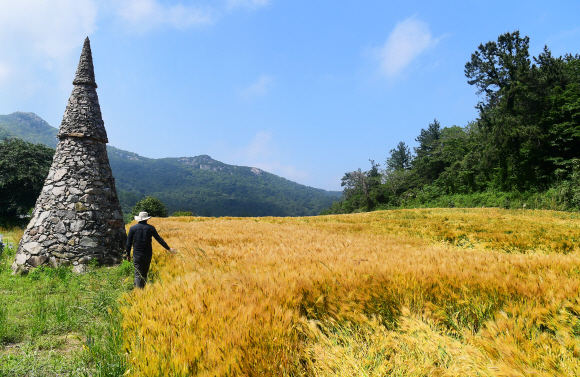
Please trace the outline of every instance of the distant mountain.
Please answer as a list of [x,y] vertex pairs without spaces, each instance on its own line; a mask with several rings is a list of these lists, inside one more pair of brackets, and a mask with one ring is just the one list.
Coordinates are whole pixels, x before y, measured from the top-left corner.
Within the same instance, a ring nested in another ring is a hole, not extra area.
[[8,115],[0,115],[0,139],[7,137],[17,137],[26,141],[34,143],[40,143],[53,148],[56,148],[58,141],[56,137],[58,131],[56,128],[52,127],[45,121],[34,113],[19,112],[15,112]]
[[[342,192],[317,189],[296,183],[257,168],[229,165],[213,159],[206,155],[191,157],[151,159],[134,153],[108,146],[108,153],[120,200],[126,215],[135,203],[148,195],[155,196],[164,202],[170,212],[179,211],[189,211],[206,216],[294,216],[315,215],[340,198]],[[55,148],[57,129],[51,126],[33,113],[16,112],[9,115],[0,115],[0,136],[17,137],[30,142],[41,143]]]

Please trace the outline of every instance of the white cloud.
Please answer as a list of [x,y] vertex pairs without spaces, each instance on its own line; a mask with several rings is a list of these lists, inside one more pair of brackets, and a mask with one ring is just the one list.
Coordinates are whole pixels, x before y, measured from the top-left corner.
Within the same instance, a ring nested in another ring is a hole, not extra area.
[[283,177],[292,181],[298,182],[301,181],[303,182],[309,178],[310,178],[310,174],[308,172],[299,170],[295,166],[291,165],[283,165],[280,161],[276,160],[275,161],[265,162],[258,162],[252,166],[259,168],[263,170]]
[[270,1],[271,0],[226,0],[227,8],[230,9],[240,8],[243,7],[253,9],[257,9],[269,5]]
[[[28,103],[42,95],[44,104],[57,96],[71,91],[70,87],[79,57],[81,47],[86,36],[92,37],[99,27],[110,27],[115,23],[110,20],[121,20],[127,31],[138,32],[162,28],[184,29],[214,23],[220,14],[226,11],[228,6],[243,7],[258,7],[267,5],[267,0],[226,1],[206,0],[184,1],[175,5],[162,0],[0,0],[0,83],[0,107],[6,111],[22,110]],[[267,78],[262,83],[262,89],[259,84],[252,90],[248,90],[248,95],[256,95],[267,90],[270,84]]]
[[240,161],[239,163],[247,166],[256,167],[268,172],[278,175],[293,181],[304,181],[310,178],[310,173],[299,169],[292,165],[284,164],[279,158],[276,147],[273,142],[271,133],[266,131],[260,131],[254,135],[250,143],[246,146],[241,148],[232,156],[232,160],[236,161]]
[[274,80],[272,76],[264,74],[262,74],[251,84],[245,88],[240,91],[241,96],[245,98],[250,98],[264,95],[272,88],[274,84]]
[[41,54],[54,59],[59,59],[68,54],[82,43],[84,37],[93,32],[96,26],[97,8],[93,0],[32,0],[30,1],[0,1],[1,8],[0,17],[0,44],[4,46],[17,47],[19,51],[28,51]]
[[213,23],[215,19],[214,12],[211,8],[202,8],[194,6],[186,6],[179,4],[171,6],[162,4],[156,0],[125,0],[117,4],[117,13],[133,30],[141,32],[163,26],[168,26],[180,29],[186,29],[193,26],[207,25]]
[[438,43],[439,39],[435,39],[431,34],[428,24],[419,20],[413,16],[401,22],[398,22],[393,30],[390,34],[386,42],[380,50],[379,55],[381,72],[389,78],[393,78],[400,74],[413,60],[426,50],[433,47]]
[[70,84],[72,80],[71,74],[74,70],[78,61],[79,47],[83,45],[84,38],[95,31],[97,19],[97,6],[93,0],[46,0],[12,1],[0,0],[0,49],[3,53],[0,63],[0,79],[2,83],[0,90],[0,100],[8,107],[15,106],[14,102],[23,101],[54,86],[55,82],[62,87],[66,83]]
[[248,146],[244,148],[244,156],[247,160],[251,161],[255,161],[269,157],[272,155],[272,151],[270,147],[270,143],[272,136],[270,132],[260,131],[254,137]]

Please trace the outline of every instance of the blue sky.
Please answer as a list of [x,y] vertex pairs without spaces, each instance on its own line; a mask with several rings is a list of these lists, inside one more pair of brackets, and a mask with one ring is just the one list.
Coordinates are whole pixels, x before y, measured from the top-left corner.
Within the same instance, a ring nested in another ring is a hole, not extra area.
[[340,179],[347,171],[370,168],[369,158],[382,164],[399,141],[416,147],[415,138],[436,117],[443,126],[464,125],[476,118],[477,91],[466,83],[463,67],[479,44],[495,39],[504,32],[517,30],[530,37],[530,53],[536,56],[546,44],[555,55],[580,52],[580,1],[446,1],[212,0],[188,1],[150,0],[42,0],[16,1],[0,0],[0,115],[18,111],[35,112],[56,128],[60,125],[85,36],[91,40],[99,98],[110,144],[151,158],[208,155],[227,164],[254,166],[300,183],[330,190],[341,190]]

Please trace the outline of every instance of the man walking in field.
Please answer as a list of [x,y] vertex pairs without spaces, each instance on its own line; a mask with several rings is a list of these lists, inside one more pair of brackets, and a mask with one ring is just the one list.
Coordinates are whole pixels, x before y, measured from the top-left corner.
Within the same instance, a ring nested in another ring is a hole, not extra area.
[[127,261],[131,262],[131,247],[133,247],[133,262],[135,269],[135,275],[134,286],[143,289],[147,281],[148,272],[152,258],[152,236],[156,239],[159,244],[169,251],[175,254],[175,249],[169,247],[165,241],[159,236],[155,228],[151,225],[147,224],[147,220],[151,218],[147,212],[140,212],[139,215],[134,217],[138,223],[130,228],[127,240],[126,251]]

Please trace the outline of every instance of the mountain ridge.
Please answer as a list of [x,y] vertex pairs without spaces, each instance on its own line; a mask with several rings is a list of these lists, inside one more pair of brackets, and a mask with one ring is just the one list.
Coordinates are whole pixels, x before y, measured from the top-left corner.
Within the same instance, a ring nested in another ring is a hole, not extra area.
[[[316,215],[340,198],[341,192],[325,190],[299,184],[255,167],[230,165],[214,159],[207,155],[200,155],[192,157],[170,157],[154,159],[108,145],[107,149],[111,167],[116,180],[117,190],[125,215],[136,202],[149,195],[157,197],[164,202],[170,212],[181,211],[188,211],[207,216],[295,216]],[[9,137],[16,137],[30,142],[39,143],[55,148],[57,144],[56,134],[58,130],[33,113],[16,112],[8,115],[0,115],[0,138]]]

